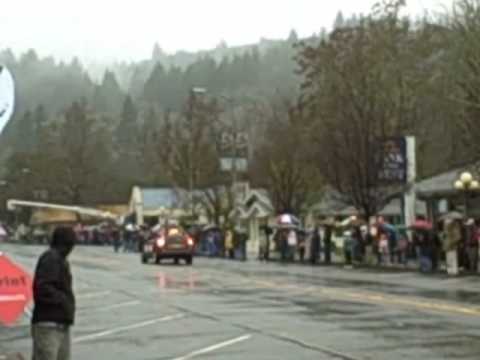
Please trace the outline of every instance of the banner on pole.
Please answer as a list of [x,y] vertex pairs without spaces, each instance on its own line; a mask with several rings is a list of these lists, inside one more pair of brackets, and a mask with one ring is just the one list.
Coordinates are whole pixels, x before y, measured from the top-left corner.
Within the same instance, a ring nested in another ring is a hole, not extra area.
[[377,154],[377,178],[379,182],[391,184],[405,184],[408,179],[407,143],[405,137],[396,137],[394,138],[389,138],[379,141],[378,147],[376,152]]

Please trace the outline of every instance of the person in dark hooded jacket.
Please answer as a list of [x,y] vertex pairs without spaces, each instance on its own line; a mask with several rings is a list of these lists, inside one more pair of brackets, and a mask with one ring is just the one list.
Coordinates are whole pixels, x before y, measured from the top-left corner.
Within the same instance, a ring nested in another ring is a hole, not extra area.
[[75,310],[75,297],[73,292],[71,271],[67,258],[73,249],[76,237],[73,229],[66,227],[59,227],[54,231],[49,249],[40,256],[36,267],[33,285],[34,307],[32,319],[33,360],[70,360],[70,327],[74,324]]
[[317,225],[317,227],[315,227],[312,234],[311,233],[310,254],[310,262],[313,266],[314,265],[318,262],[319,258],[319,254],[321,246],[321,237],[320,230]]

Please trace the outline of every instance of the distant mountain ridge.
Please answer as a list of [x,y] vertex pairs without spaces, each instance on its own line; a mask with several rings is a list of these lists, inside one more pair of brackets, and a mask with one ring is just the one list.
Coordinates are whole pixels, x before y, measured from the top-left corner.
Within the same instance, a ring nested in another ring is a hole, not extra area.
[[179,50],[172,54],[165,52],[158,43],[154,43],[151,58],[136,62],[132,61],[100,62],[86,62],[84,66],[93,81],[100,84],[106,71],[110,70],[114,72],[120,85],[124,90],[128,91],[130,77],[124,71],[134,65],[149,66],[151,70],[156,63],[161,63],[165,68],[178,67],[184,69],[203,58],[210,58],[219,63],[225,58],[232,59],[236,56],[241,56],[257,48],[262,55],[276,46],[280,46],[289,40],[298,39],[296,32],[293,29],[287,39],[271,39],[261,38],[259,42],[245,45],[233,46],[230,47],[225,41],[220,42],[215,48],[206,50],[194,51]]

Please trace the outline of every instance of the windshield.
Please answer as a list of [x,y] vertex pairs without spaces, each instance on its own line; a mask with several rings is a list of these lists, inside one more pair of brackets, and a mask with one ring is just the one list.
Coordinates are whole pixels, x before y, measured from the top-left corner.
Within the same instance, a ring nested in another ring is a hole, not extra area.
[[356,0],[168,1],[19,0],[1,2],[0,17],[0,359],[253,359],[478,359],[480,221],[480,0]]

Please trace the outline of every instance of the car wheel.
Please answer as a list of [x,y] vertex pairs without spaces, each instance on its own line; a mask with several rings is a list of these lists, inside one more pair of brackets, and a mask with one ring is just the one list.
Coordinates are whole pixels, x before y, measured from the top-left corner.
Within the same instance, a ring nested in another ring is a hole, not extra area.
[[144,254],[142,254],[141,259],[142,264],[146,264],[148,261],[148,259],[146,255]]
[[179,258],[174,258],[174,264],[177,265],[179,264]]
[[186,261],[187,265],[192,265],[193,263],[193,258],[194,257],[190,256],[186,258]]
[[156,256],[155,261],[156,264],[160,264],[161,262],[161,258],[158,256]]

